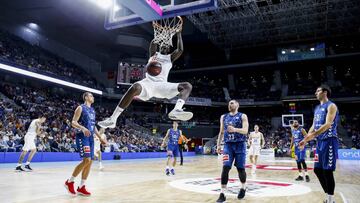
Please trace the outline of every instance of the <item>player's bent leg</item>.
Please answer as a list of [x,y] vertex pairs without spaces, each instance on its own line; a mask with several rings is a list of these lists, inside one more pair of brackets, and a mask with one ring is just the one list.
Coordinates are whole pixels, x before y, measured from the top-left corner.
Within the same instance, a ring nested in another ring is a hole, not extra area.
[[30,171],[34,170],[30,167],[30,163],[34,156],[37,151],[36,148],[34,149],[32,149],[27,160],[26,165],[25,163],[25,168]]
[[229,173],[231,168],[231,164],[230,167],[228,164],[224,164],[223,167],[221,175],[221,192],[219,197],[216,202],[219,203],[225,202],[226,200],[225,194],[224,193],[226,189],[227,184],[229,179]]
[[190,83],[186,82],[181,82],[183,83],[179,83],[177,88],[178,88],[179,93],[178,95],[179,99],[177,101],[173,110],[168,115],[170,119],[174,120],[178,120],[185,121],[189,120],[193,117],[193,113],[184,111],[183,110],[182,108],[185,103],[186,100],[189,96],[192,90],[192,86]]
[[20,171],[25,171],[21,166],[25,156],[27,152],[27,150],[23,150],[21,154],[20,155],[17,166],[16,167],[15,171],[22,172]]
[[130,105],[134,97],[140,95],[141,91],[142,91],[142,87],[140,84],[136,83],[134,84],[133,84],[123,96],[115,110],[111,116],[102,121],[98,122],[98,125],[103,128],[115,128],[117,119],[123,111],[126,108]]

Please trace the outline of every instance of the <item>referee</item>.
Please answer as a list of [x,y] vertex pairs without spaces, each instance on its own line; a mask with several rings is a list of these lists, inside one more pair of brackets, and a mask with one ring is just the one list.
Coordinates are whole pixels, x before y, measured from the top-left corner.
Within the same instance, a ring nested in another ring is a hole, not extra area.
[[180,165],[183,165],[183,147],[185,150],[189,150],[188,149],[187,143],[190,141],[191,141],[191,139],[187,139],[185,135],[181,135],[181,137],[180,137],[178,142],[180,155]]

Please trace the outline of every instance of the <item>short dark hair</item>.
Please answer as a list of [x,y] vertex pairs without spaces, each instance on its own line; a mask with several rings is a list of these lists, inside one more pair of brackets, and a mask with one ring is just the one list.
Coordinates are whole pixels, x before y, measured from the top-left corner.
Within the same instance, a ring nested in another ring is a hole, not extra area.
[[317,88],[321,88],[323,90],[321,91],[326,91],[327,93],[327,97],[330,97],[331,95],[331,89],[328,85],[324,84],[321,85]]
[[85,101],[85,97],[89,95],[90,94],[92,94],[90,92],[87,92],[83,93],[82,97],[83,101]]

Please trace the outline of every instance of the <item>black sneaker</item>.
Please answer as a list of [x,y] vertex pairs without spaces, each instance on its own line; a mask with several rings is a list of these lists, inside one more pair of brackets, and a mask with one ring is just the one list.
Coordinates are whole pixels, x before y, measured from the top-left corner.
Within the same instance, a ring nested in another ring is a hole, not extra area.
[[24,168],[23,170],[21,166],[17,166],[15,170],[15,171],[20,172],[25,171]]
[[294,180],[299,181],[303,181],[305,179],[301,176],[299,176]]
[[310,182],[310,179],[308,175],[305,176],[306,182]]
[[25,169],[30,170],[28,171],[32,171],[32,167],[31,169],[30,164],[26,165],[25,164]]
[[242,199],[246,196],[245,195],[246,190],[242,188],[241,188],[237,197],[238,199]]
[[216,202],[217,203],[222,203],[226,201],[226,197],[225,197],[224,193],[220,193],[220,195]]
[[169,176],[170,176],[170,170],[168,169],[166,169],[166,175]]

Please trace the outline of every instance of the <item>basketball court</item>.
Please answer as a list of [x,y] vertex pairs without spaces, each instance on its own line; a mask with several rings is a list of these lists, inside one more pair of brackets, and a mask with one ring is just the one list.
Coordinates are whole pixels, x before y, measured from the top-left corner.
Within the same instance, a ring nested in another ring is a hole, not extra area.
[[[0,165],[1,180],[0,189],[1,202],[133,202],[215,202],[218,197],[220,186],[221,160],[214,156],[197,156],[191,158],[185,156],[185,165],[176,167],[176,176],[166,176],[164,172],[165,159],[146,159],[111,161],[104,161],[105,171],[99,171],[95,161],[88,182],[88,188],[92,193],[92,197],[74,197],[68,194],[63,186],[65,179],[72,171],[77,162],[33,163],[34,172],[14,173],[14,164],[4,164]],[[295,161],[288,159],[265,160],[260,159],[259,165],[271,165],[267,170],[258,168],[255,176],[250,174],[250,168],[246,168],[248,179],[248,189],[246,197],[242,202],[320,202],[324,199],[321,187],[312,170],[309,172],[311,180],[309,183],[295,181],[298,172],[294,170],[276,170],[277,167],[284,168],[291,166],[296,167]],[[335,174],[336,188],[335,192],[336,202],[358,202],[357,193],[360,189],[360,179],[358,175],[360,171],[360,161],[351,161],[339,160]],[[228,202],[239,202],[236,197],[238,182],[236,170],[232,169],[230,176],[228,198]],[[309,167],[313,168],[313,162],[308,162]],[[79,178],[75,184],[79,184]]]

